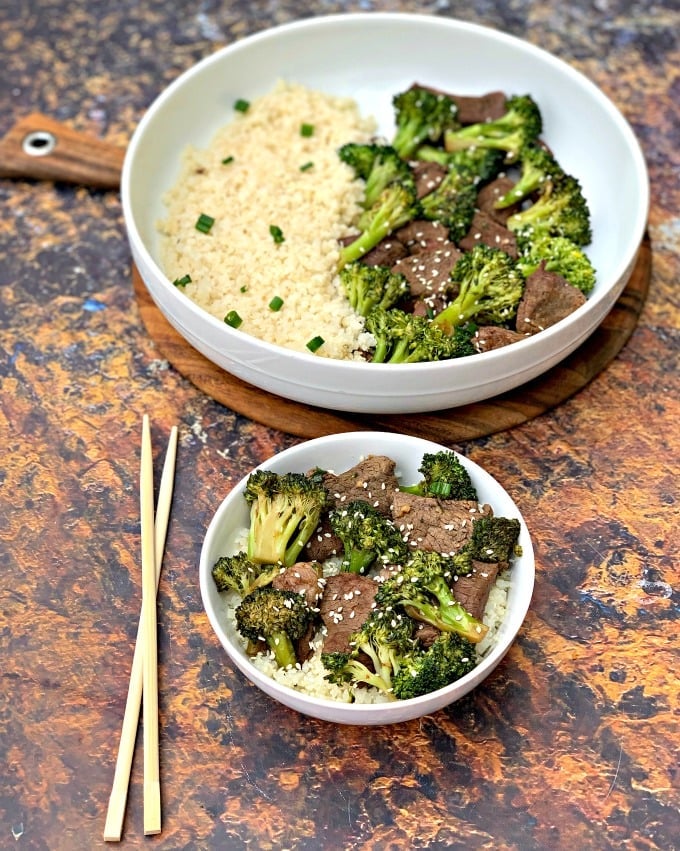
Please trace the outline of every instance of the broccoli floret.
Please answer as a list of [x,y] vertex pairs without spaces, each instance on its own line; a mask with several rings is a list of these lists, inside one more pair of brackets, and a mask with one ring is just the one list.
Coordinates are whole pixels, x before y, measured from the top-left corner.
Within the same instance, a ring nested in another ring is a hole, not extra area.
[[477,187],[464,173],[451,170],[434,190],[423,197],[420,202],[421,214],[423,218],[439,222],[448,228],[450,241],[457,242],[462,239],[468,231],[474,216],[477,200]]
[[294,564],[303,548],[319,524],[320,515],[326,505],[328,494],[319,476],[308,476],[298,473],[279,474],[266,470],[259,470],[251,474],[246,484],[244,495],[250,507],[250,521],[247,554],[252,561],[268,564],[281,564],[288,566]]
[[342,571],[363,574],[377,561],[382,564],[391,563],[399,563],[406,553],[406,545],[401,534],[391,520],[380,512],[369,503],[363,500],[353,500],[329,512],[329,519],[332,530],[341,539],[343,546]]
[[440,499],[467,500],[477,501],[478,497],[476,489],[467,470],[454,452],[447,450],[441,450],[434,453],[424,453],[419,471],[423,476],[422,480],[415,485],[399,487],[401,491],[424,496],[436,497]]
[[361,315],[365,316],[376,306],[386,310],[394,305],[410,291],[408,281],[404,275],[392,271],[388,266],[370,265],[356,261],[348,264],[340,270],[340,281],[352,308]]
[[409,158],[424,141],[437,142],[446,131],[459,127],[457,118],[458,108],[454,100],[443,93],[438,93],[416,86],[394,96],[393,105],[395,112],[396,131],[392,141],[393,146],[401,157]]
[[543,263],[546,269],[560,275],[571,284],[587,295],[592,291],[596,280],[596,273],[592,263],[581,247],[568,238],[559,236],[538,236],[535,240],[519,239],[520,252],[517,262],[518,267],[526,279]]
[[477,326],[470,325],[462,326],[450,335],[425,317],[405,312],[397,308],[386,310],[376,307],[366,316],[366,328],[373,336],[376,342],[370,361],[377,363],[410,363],[435,361],[478,354],[472,343]]
[[541,192],[536,201],[508,218],[506,224],[508,228],[521,237],[533,241],[542,236],[561,236],[570,239],[579,247],[590,243],[592,236],[590,221],[590,211],[579,181],[571,175],[563,173],[543,182]]
[[488,627],[474,617],[454,598],[447,579],[452,564],[455,564],[455,557],[444,556],[438,553],[415,550],[400,572],[380,584],[375,597],[376,606],[386,610],[403,611],[413,619],[429,623],[443,632],[457,632],[472,643],[477,643],[482,640],[488,631]]
[[[408,616],[401,614],[391,614],[387,615],[380,610],[374,610],[361,628],[350,637],[351,652],[322,653],[322,662],[329,672],[327,679],[335,683],[366,684],[377,688],[384,693],[391,693],[392,678],[415,651],[416,643],[413,638],[414,623]],[[369,658],[371,667],[360,660],[362,654]]]
[[524,287],[524,278],[511,257],[505,251],[479,243],[459,259],[451,271],[451,280],[458,288],[458,293],[454,300],[433,318],[432,322],[450,333],[452,329],[473,319],[480,324],[502,325],[514,318]]
[[563,170],[551,152],[539,144],[532,142],[520,151],[519,158],[521,162],[519,179],[509,191],[495,202],[494,206],[498,209],[503,209],[520,202],[539,190],[544,182],[562,174]]
[[414,182],[407,182],[392,183],[383,190],[374,204],[361,218],[359,225],[361,232],[355,240],[340,249],[339,268],[359,259],[393,231],[415,218],[419,208]]
[[242,635],[251,642],[265,641],[273,653],[278,665],[283,668],[297,664],[297,658],[294,643],[304,635],[313,617],[313,611],[307,604],[303,595],[291,590],[282,590],[268,586],[257,589],[241,601],[235,612],[237,628]]
[[480,517],[473,522],[472,533],[465,549],[473,560],[491,563],[505,562],[509,563],[519,551],[518,541],[521,527],[518,519],[499,516]]
[[454,151],[463,148],[485,147],[505,151],[508,159],[516,159],[523,148],[538,138],[542,130],[542,118],[539,107],[530,95],[515,95],[507,100],[505,114],[498,119],[465,126],[459,129],[450,129],[444,133],[444,146],[447,151]]
[[338,153],[341,160],[353,168],[355,174],[365,182],[363,204],[364,208],[371,208],[378,199],[383,190],[396,181],[403,184],[410,184],[414,182],[414,178],[408,163],[403,160],[392,146],[373,143],[347,143],[340,148]]
[[281,566],[261,563],[253,561],[249,558],[246,552],[241,551],[234,555],[220,557],[215,563],[212,569],[212,575],[218,591],[234,591],[242,598],[247,596],[255,589],[270,584],[281,571]]
[[416,153],[416,159],[438,163],[448,169],[457,171],[466,175],[479,187],[497,176],[505,164],[505,152],[496,149],[484,148],[466,148],[454,151],[448,152],[441,148],[430,146],[422,146]]
[[407,657],[393,678],[392,683],[394,696],[399,699],[408,699],[432,692],[451,684],[473,670],[477,663],[474,646],[471,642],[455,633],[445,633],[436,639],[430,647]]

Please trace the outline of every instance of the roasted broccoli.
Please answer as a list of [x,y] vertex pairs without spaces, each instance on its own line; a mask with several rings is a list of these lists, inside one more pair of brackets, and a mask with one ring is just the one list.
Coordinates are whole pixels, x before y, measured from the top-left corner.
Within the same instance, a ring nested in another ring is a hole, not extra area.
[[437,553],[415,550],[399,572],[379,585],[375,598],[376,606],[385,610],[397,612],[402,610],[413,619],[429,623],[443,632],[456,632],[475,644],[481,641],[488,631],[488,627],[471,615],[454,597],[447,578],[455,558]]
[[467,500],[477,501],[478,497],[476,489],[467,470],[454,451],[441,450],[437,452],[424,454],[419,469],[423,476],[419,483],[409,486],[401,486],[400,491],[425,496],[436,497],[440,499]]
[[257,588],[267,586],[282,570],[280,563],[275,565],[256,562],[250,559],[246,552],[241,551],[234,555],[220,557],[215,563],[212,569],[212,575],[218,591],[234,591],[242,598],[247,596]]
[[392,183],[383,190],[373,205],[362,216],[359,223],[360,233],[352,242],[340,249],[339,268],[343,268],[346,264],[359,259],[392,232],[416,217],[419,208],[414,181]]
[[376,306],[386,310],[396,304],[399,300],[410,292],[408,281],[404,275],[392,271],[388,266],[370,265],[355,261],[344,266],[340,271],[340,281],[352,308],[361,315],[365,316]]
[[363,202],[364,208],[371,208],[378,199],[381,193],[391,184],[396,182],[408,185],[414,184],[414,178],[408,163],[403,160],[392,146],[373,143],[347,143],[340,148],[338,152],[339,158],[353,169],[357,177],[363,179],[365,183]]
[[236,624],[239,632],[250,642],[265,641],[273,653],[278,665],[283,668],[291,666],[298,662],[294,643],[304,635],[313,617],[313,611],[307,604],[303,595],[291,590],[281,590],[268,586],[257,589],[241,601],[235,611]]
[[534,241],[541,236],[559,236],[568,238],[580,247],[589,244],[592,237],[589,208],[580,184],[576,178],[566,173],[562,173],[543,182],[541,191],[536,201],[508,218],[506,223],[507,227],[521,237]]
[[528,144],[536,140],[542,131],[542,118],[539,107],[529,94],[511,96],[506,103],[506,112],[499,119],[465,126],[461,128],[447,130],[444,135],[444,146],[447,151],[455,151],[463,148],[478,147],[503,150],[509,160],[517,159],[521,150]]
[[471,537],[464,549],[474,560],[491,563],[505,562],[509,563],[519,551],[518,541],[521,527],[518,519],[499,516],[487,516],[474,520]]
[[553,155],[547,148],[535,142],[531,142],[520,151],[518,157],[520,161],[520,172],[518,180],[509,191],[495,202],[494,206],[498,209],[504,209],[520,202],[541,189],[544,182],[555,178],[564,172]]
[[397,308],[385,310],[378,307],[373,309],[366,318],[366,328],[375,339],[375,347],[371,356],[371,361],[377,363],[410,363],[435,361],[478,354],[472,343],[477,327],[472,324],[461,326],[449,334],[426,317],[405,312]]
[[559,236],[539,236],[532,240],[526,239],[519,239],[520,251],[517,264],[525,279],[534,273],[543,262],[545,269],[556,273],[587,295],[592,291],[596,280],[596,273],[592,263],[581,247],[568,238]]
[[392,143],[400,156],[406,159],[412,156],[419,146],[426,141],[435,142],[441,139],[446,131],[460,127],[457,119],[458,107],[454,100],[445,94],[436,92],[418,86],[414,86],[409,89],[394,96],[393,103],[395,114],[396,131]]
[[390,518],[380,513],[373,505],[363,500],[352,500],[330,511],[329,519],[332,530],[342,541],[343,548],[342,571],[363,574],[377,561],[381,564],[398,563],[408,550],[401,534]]
[[392,687],[395,698],[402,700],[412,698],[435,691],[454,682],[473,670],[477,663],[474,645],[469,641],[455,633],[444,633],[434,641],[430,647],[417,653],[413,653],[403,659],[401,666],[392,679]]
[[480,243],[462,256],[451,270],[451,280],[458,288],[458,295],[431,321],[449,333],[457,326],[472,320],[480,324],[502,325],[514,319],[524,288],[524,278],[511,257],[504,251]]
[[450,170],[438,186],[422,198],[420,202],[421,216],[425,219],[439,222],[448,228],[449,238],[452,242],[457,242],[463,238],[470,228],[475,212],[478,192],[477,187],[464,172]]
[[321,513],[326,504],[328,495],[320,476],[306,476],[300,473],[279,474],[266,470],[258,470],[251,474],[246,485],[244,495],[250,509],[250,520],[247,555],[252,561],[268,564],[280,564],[292,566],[318,525]]
[[[391,693],[392,678],[415,651],[416,643],[413,637],[414,621],[404,614],[385,613],[376,608],[360,629],[350,637],[351,652],[322,654],[322,662],[330,672],[327,679],[337,683],[363,683],[373,686],[386,693]],[[370,660],[370,667],[362,661],[362,654]]]

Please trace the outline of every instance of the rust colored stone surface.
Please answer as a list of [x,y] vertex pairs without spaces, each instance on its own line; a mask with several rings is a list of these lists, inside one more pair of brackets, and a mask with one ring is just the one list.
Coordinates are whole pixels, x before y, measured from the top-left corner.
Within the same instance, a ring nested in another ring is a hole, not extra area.
[[[680,849],[678,654],[680,388],[677,283],[680,278],[680,140],[677,118],[680,19],[672,0],[645,10],[624,0],[496,4],[474,2],[464,8],[442,3],[370,3],[370,9],[456,15],[519,35],[564,57],[598,84],[622,110],[637,133],[649,164],[653,192],[649,223],[654,265],[649,297],[632,338],[611,365],[581,392],[552,412],[511,430],[457,447],[492,473],[513,494],[533,533],[537,558],[536,594],[520,636],[493,676],[465,699],[430,717],[390,727],[340,727],[306,718],[268,699],[230,667],[203,613],[198,585],[198,559],[204,531],[221,499],[251,467],[299,439],[254,423],[209,399],[167,365],[144,332],[130,282],[130,260],[117,193],[27,181],[0,181],[0,569],[0,848],[60,851],[101,848],[140,604],[138,465],[142,414],[151,415],[157,478],[169,429],[180,426],[176,490],[159,593],[162,834],[143,837],[141,735],[134,762],[122,847],[178,849],[405,849]],[[174,4],[151,0],[142,4],[31,0],[4,4],[0,13],[0,134],[26,113],[39,111],[123,146],[152,98],[182,70],[217,48],[265,27],[312,14],[363,9],[365,4],[240,3]]]

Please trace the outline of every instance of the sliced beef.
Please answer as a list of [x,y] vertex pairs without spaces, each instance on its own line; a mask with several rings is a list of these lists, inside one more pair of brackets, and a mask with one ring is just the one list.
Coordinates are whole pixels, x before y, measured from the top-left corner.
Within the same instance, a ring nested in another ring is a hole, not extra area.
[[465,251],[472,250],[478,243],[483,243],[491,247],[503,250],[512,258],[516,258],[518,254],[516,239],[514,233],[505,227],[485,212],[478,210],[474,215],[472,223],[468,232],[458,243],[459,247]]
[[318,561],[322,562],[327,559],[342,553],[343,547],[341,540],[332,530],[328,517],[323,517],[319,526],[303,549],[304,557],[311,561]]
[[523,334],[534,334],[552,325],[569,315],[586,301],[584,294],[558,274],[547,270],[542,265],[527,279],[524,293],[519,305],[516,320],[516,329]]
[[378,586],[375,581],[367,577],[344,572],[327,577],[324,592],[320,602],[320,615],[324,628],[323,652],[349,652],[351,648],[349,642],[349,637],[362,626],[374,608],[374,598]]
[[506,111],[506,96],[504,92],[498,91],[493,91],[480,95],[460,95],[451,93],[435,88],[414,83],[412,87],[416,87],[447,96],[455,102],[458,108],[457,119],[462,124],[471,124],[494,120],[501,117]]
[[426,298],[432,295],[442,295],[451,289],[450,273],[452,269],[462,256],[462,252],[452,243],[444,243],[441,247],[422,252],[418,254],[401,259],[394,264],[392,271],[403,274],[409,282],[411,295],[417,298]]
[[321,565],[315,562],[299,562],[287,568],[275,577],[271,584],[274,588],[282,590],[290,590],[304,595],[307,605],[311,608],[316,609],[324,589],[324,582]]
[[443,247],[450,244],[449,229],[445,226],[438,222],[426,220],[416,219],[396,230],[393,235],[406,246],[410,254],[414,255],[426,251]]
[[385,266],[390,267],[409,254],[408,248],[398,239],[392,236],[388,236],[361,257],[361,262],[367,265],[378,266]]
[[448,172],[446,167],[436,162],[418,160],[411,163],[412,171],[415,180],[417,197],[419,200],[424,197],[438,187]]
[[471,614],[477,619],[481,620],[492,588],[500,570],[506,568],[504,564],[473,561],[473,570],[469,575],[457,577],[452,586],[453,593],[457,601]]
[[441,632],[433,625],[423,622],[416,622],[414,637],[422,644],[426,647],[430,647],[441,635]]
[[387,456],[370,455],[345,472],[337,474],[325,472],[323,482],[329,493],[331,505],[337,506],[343,503],[359,499],[369,503],[386,516],[390,516],[393,497],[399,486],[395,472],[396,462]]
[[480,506],[475,501],[455,500],[443,500],[399,492],[394,494],[392,514],[393,521],[413,548],[444,553],[454,553],[459,551],[470,538],[473,520],[492,513],[489,505]]
[[495,326],[484,326],[479,327],[472,340],[473,345],[477,351],[481,353],[506,346],[526,338],[526,336],[515,331]]
[[518,203],[502,209],[496,209],[495,204],[498,200],[506,195],[515,185],[515,181],[506,175],[501,175],[481,188],[477,195],[477,205],[480,211],[486,214],[501,225],[505,225],[509,217],[520,209],[521,204]]

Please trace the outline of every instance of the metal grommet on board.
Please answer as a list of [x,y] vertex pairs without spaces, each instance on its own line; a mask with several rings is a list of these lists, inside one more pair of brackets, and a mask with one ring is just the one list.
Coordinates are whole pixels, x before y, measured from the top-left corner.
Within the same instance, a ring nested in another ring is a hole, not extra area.
[[56,136],[51,132],[38,130],[30,133],[25,136],[22,143],[22,149],[28,155],[37,157],[49,155],[55,147],[57,142]]

